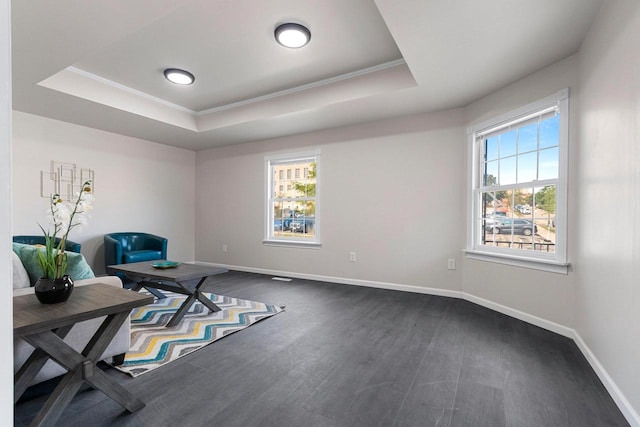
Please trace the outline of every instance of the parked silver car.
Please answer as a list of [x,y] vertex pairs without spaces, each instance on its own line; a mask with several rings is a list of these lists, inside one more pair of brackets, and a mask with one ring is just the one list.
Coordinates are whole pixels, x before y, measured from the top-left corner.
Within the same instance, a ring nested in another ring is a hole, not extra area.
[[537,225],[534,223],[528,220],[516,218],[501,218],[495,220],[489,228],[489,225],[486,226],[493,232],[497,234],[504,233],[522,234],[529,236],[537,232]]
[[489,229],[490,230],[493,226],[493,225],[502,220],[507,219],[506,214],[502,212],[495,212],[485,216],[483,219],[483,228]]

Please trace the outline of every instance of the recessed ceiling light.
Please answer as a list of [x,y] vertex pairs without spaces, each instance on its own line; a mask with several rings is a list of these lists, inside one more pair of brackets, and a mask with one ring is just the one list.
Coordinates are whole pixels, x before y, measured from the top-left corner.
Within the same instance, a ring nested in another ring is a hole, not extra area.
[[195,77],[189,72],[184,70],[172,68],[164,69],[164,75],[167,79],[173,83],[183,85],[188,85],[194,83]]
[[275,37],[280,45],[290,48],[299,48],[305,45],[309,42],[311,35],[309,29],[302,25],[295,23],[286,23],[278,26],[275,30]]

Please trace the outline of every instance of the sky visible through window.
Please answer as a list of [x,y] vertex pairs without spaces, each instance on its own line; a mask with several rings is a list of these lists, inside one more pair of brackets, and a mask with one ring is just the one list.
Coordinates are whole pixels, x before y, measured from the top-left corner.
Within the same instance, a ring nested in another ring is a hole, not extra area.
[[538,122],[528,123],[522,126],[506,130],[502,133],[488,137],[485,142],[486,152],[485,185],[508,185],[529,182],[539,180],[554,179],[558,178],[559,147],[559,115],[555,114]]

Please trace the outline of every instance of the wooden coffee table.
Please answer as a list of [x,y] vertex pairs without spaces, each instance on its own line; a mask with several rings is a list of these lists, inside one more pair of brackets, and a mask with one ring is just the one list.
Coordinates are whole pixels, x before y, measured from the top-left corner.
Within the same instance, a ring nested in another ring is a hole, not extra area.
[[[122,272],[137,283],[131,290],[138,291],[144,287],[159,298],[164,298],[163,294],[153,290],[157,289],[189,295],[165,327],[172,327],[177,325],[195,301],[198,300],[213,312],[221,311],[219,307],[201,293],[200,288],[209,277],[228,272],[226,268],[215,267],[196,264],[182,263],[172,268],[156,268],[152,265],[164,260],[157,260],[126,264],[111,265],[107,267],[110,271]],[[191,291],[191,286],[197,281],[195,288]]]
[[[43,407],[32,422],[32,426],[53,426],[84,382],[103,392],[130,412],[138,411],[145,405],[119,384],[95,366],[99,359],[133,308],[153,303],[153,297],[135,293],[106,284],[94,284],[74,288],[72,295],[66,302],[55,304],[41,304],[34,294],[13,297],[13,333],[36,348],[15,376],[14,395],[14,403],[22,396],[31,381],[50,358],[68,370]],[[106,315],[104,321],[80,353],[62,340],[76,323]]]

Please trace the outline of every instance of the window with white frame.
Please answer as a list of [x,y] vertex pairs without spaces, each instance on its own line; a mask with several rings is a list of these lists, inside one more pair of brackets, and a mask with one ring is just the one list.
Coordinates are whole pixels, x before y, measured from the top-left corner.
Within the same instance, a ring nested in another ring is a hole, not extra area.
[[469,221],[469,235],[466,253],[468,257],[564,273],[567,271],[566,245],[567,235],[567,193],[566,189],[568,141],[568,90],[566,89],[551,96],[496,118],[471,127],[468,131],[471,163],[471,197]]
[[[265,243],[319,246],[318,201],[318,175],[320,159],[319,149],[309,152],[270,156],[265,157],[265,165],[267,188]],[[305,171],[304,175],[299,174],[301,169]],[[292,169],[296,173],[292,177]]]

